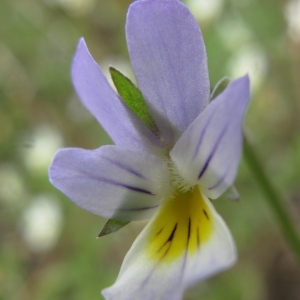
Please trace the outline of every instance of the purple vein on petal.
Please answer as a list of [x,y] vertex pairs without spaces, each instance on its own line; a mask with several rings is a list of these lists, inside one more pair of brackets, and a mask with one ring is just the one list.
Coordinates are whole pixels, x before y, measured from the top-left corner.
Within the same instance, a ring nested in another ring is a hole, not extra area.
[[212,190],[216,188],[224,181],[226,174],[224,174],[217,182],[217,183],[212,186],[208,188],[208,190]]
[[228,172],[229,174],[230,167],[230,165],[226,170],[222,177],[212,186],[208,188],[208,190],[212,190],[218,187],[224,180],[227,176]]
[[204,165],[202,169],[199,173],[198,178],[198,180],[203,176],[209,165],[209,164],[217,150],[219,145],[227,130],[229,126],[228,127],[228,122],[220,134],[213,148]]
[[[137,192],[147,194],[152,196],[156,194],[154,194],[148,190],[137,187],[132,186],[127,184],[121,183],[114,180],[109,179],[101,177],[92,176],[92,175],[81,171],[81,173],[85,175],[90,179],[97,181],[101,181],[105,183],[121,187]],[[81,175],[80,177],[79,175],[78,177],[82,179]],[[73,178],[75,177],[76,179],[75,175]]]
[[184,275],[184,272],[186,265],[188,257],[188,249],[190,240],[191,224],[191,219],[189,218],[188,222],[187,239],[186,244],[186,248],[184,254],[184,256],[181,268],[181,273],[180,280],[181,282]]
[[203,140],[205,134],[209,125],[211,122],[213,118],[213,115],[211,115],[207,121],[204,127],[199,140],[196,147],[193,158],[194,160],[195,158],[196,157],[198,153]]
[[163,259],[165,255],[163,255],[155,264],[151,270],[148,274],[146,278],[142,281],[141,288],[143,288],[144,289],[153,275],[154,275],[155,272],[158,268],[160,264],[161,264]]
[[144,207],[132,208],[121,208],[117,209],[120,211],[140,211],[154,209],[158,207],[159,205],[158,203],[157,205]]
[[147,190],[135,187],[130,186],[125,184],[119,183],[117,183],[115,184],[126,188],[133,191],[143,193],[150,195],[154,195],[153,193]]
[[102,158],[117,166],[126,171],[140,178],[146,179],[143,175],[129,167],[124,164],[123,164],[112,159],[108,157],[104,156],[102,156]]

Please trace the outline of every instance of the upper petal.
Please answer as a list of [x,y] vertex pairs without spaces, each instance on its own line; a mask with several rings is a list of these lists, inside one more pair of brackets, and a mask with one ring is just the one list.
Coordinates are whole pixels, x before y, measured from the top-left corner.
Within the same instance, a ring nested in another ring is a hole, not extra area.
[[243,116],[250,98],[249,83],[248,75],[231,82],[225,91],[209,104],[207,108],[201,113],[191,125],[182,135],[171,151],[170,155],[179,172],[188,184],[193,185],[198,183],[206,190],[206,194],[211,198],[217,198],[233,183],[237,170],[241,155],[242,147],[242,128]]
[[128,150],[115,146],[104,146],[95,150],[88,150],[73,148],[62,149],[57,152],[51,165],[49,171],[51,183],[65,194],[78,205],[91,212],[102,216],[106,218],[111,218],[121,220],[133,220],[149,218],[156,209],[163,197],[167,192],[168,185],[164,184],[168,179],[168,172],[164,160],[145,152],[141,152],[134,150]]
[[122,103],[119,98],[110,85],[98,65],[93,59],[87,48],[84,39],[80,39],[76,53],[74,57],[71,71],[73,84],[78,95],[85,106],[103,127],[117,145],[135,149],[150,149],[154,152],[160,151],[159,142],[153,133],[136,117],[128,111]]
[[229,230],[208,199],[199,192],[197,186],[191,198],[175,198],[165,202],[152,218],[138,237],[125,257],[120,273],[114,285],[104,290],[103,294],[107,300],[129,300],[133,299],[154,300],[180,300],[185,289],[191,285],[231,266],[236,261],[236,252],[234,243]]
[[187,8],[180,2],[176,0],[146,0],[134,2],[129,9],[126,28],[127,40],[131,61],[139,86],[151,109],[158,126],[164,138],[170,143],[175,142],[179,132],[184,131],[205,107],[208,102],[210,89],[208,76],[206,51],[198,24]]

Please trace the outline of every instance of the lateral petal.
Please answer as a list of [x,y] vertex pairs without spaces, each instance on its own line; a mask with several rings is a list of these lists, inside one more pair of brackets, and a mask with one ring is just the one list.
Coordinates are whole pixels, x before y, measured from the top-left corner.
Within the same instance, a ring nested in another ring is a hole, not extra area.
[[115,284],[102,292],[106,300],[129,300],[133,299],[154,300],[181,300],[185,289],[191,285],[231,266],[236,261],[236,252],[234,243],[227,227],[210,202],[196,187],[193,192],[178,195],[173,199],[165,202],[152,218],[133,244],[126,256]]
[[126,221],[144,219],[150,217],[159,205],[165,194],[168,194],[168,170],[163,160],[151,154],[134,150],[127,150],[117,146],[104,146],[95,150],[87,150],[75,148],[68,148],[59,150],[56,154],[49,170],[50,178],[51,183],[65,194],[74,202],[81,207],[91,212],[102,216],[108,218]]
[[178,0],[145,0],[135,2],[130,6],[127,18],[126,31],[127,41],[132,65],[140,88],[149,105],[158,126],[165,140],[171,144],[175,142],[181,132],[187,128],[208,103],[210,90],[209,83],[206,52],[202,36],[197,22],[187,8]]
[[78,44],[76,53],[74,57],[71,71],[73,84],[78,95],[84,105],[97,120],[111,137],[115,144],[128,148],[135,149],[150,149],[151,152],[156,153],[162,151],[161,144],[155,135],[132,113],[126,108],[112,88],[96,62],[94,60],[88,50],[83,37]]
[[182,135],[171,151],[170,156],[176,166],[178,171],[188,184],[193,185],[199,183],[205,191],[206,195],[213,199],[219,197],[234,181],[241,155],[242,147],[242,125],[244,113],[247,107],[250,98],[249,83],[249,77],[245,76],[231,82],[223,93],[222,93],[208,105],[206,109],[202,112]]

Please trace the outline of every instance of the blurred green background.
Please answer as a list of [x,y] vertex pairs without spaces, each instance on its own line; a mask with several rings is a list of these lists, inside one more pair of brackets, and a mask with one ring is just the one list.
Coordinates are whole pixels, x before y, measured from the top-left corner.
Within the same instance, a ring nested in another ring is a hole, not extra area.
[[[123,258],[135,237],[142,228],[143,223],[132,223],[113,235],[95,239],[106,221],[79,208],[48,183],[47,169],[56,150],[61,147],[79,147],[92,149],[111,142],[104,131],[81,105],[70,82],[70,65],[79,37],[84,36],[92,54],[106,73],[110,63],[132,78],[124,31],[126,12],[131,0],[0,0],[0,300],[69,300],[101,299],[100,290],[112,284],[116,278]],[[270,178],[281,192],[292,215],[296,226],[300,226],[300,0],[186,0],[187,5],[200,22],[207,48],[210,76],[213,87],[222,76],[228,75],[234,78],[249,71],[252,81],[253,98],[246,119],[246,126]],[[214,300],[300,300],[300,269],[246,163],[242,161],[236,184],[241,196],[241,202],[232,202],[223,198],[213,202],[232,230],[239,253],[239,261],[235,267],[189,289],[185,295],[185,300],[199,299]]]

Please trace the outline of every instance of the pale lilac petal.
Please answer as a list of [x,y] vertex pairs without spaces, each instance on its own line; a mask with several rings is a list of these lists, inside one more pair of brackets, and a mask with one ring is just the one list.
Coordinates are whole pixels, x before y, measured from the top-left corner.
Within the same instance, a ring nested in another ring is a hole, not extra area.
[[[198,24],[187,8],[178,0],[145,0],[135,2],[130,6],[127,18],[126,30],[128,47],[133,68],[140,88],[151,108],[153,115],[164,138],[171,143],[175,141],[179,132],[183,132],[206,106],[209,100],[210,89],[208,76],[206,51]],[[171,123],[166,127],[166,119]]]
[[84,105],[103,127],[117,145],[134,149],[150,149],[150,151],[155,153],[161,150],[158,139],[133,114],[126,110],[124,106],[110,85],[97,64],[93,59],[87,48],[83,38],[79,42],[72,66],[72,78],[75,89],[79,97]]
[[170,155],[179,172],[188,184],[193,185],[199,183],[202,187],[206,189],[206,194],[213,199],[219,197],[233,182],[235,178],[242,151],[242,128],[243,116],[247,106],[250,96],[248,75],[231,82],[225,91],[209,104],[207,108],[203,111],[183,134],[171,151]]
[[[153,261],[148,257],[149,237],[151,234],[153,224],[160,211],[157,211],[144,229],[137,238],[125,258],[118,277],[114,285],[106,289],[102,292],[106,300],[130,300],[134,299],[153,300],[180,300],[186,288],[219,272],[232,266],[236,260],[236,250],[234,242],[230,233],[225,223],[215,210],[209,200],[204,196],[203,198],[209,211],[210,222],[214,225],[209,240],[204,242],[200,241],[196,252],[190,254],[187,249],[178,257],[172,261],[165,261],[163,260]],[[188,219],[187,222],[185,239],[189,244],[191,238],[195,238],[195,228],[188,226]],[[177,237],[176,236],[178,229],[173,236],[173,242]],[[206,218],[203,214],[201,218]]]
[[149,218],[157,208],[168,188],[168,171],[163,160],[145,152],[141,152],[134,150],[126,150],[117,146],[104,146],[95,150],[87,150],[75,148],[70,148],[62,149],[58,151],[50,168],[50,180],[54,186],[60,190],[79,206],[91,212],[102,216],[106,218],[110,218],[122,220],[133,220]]

